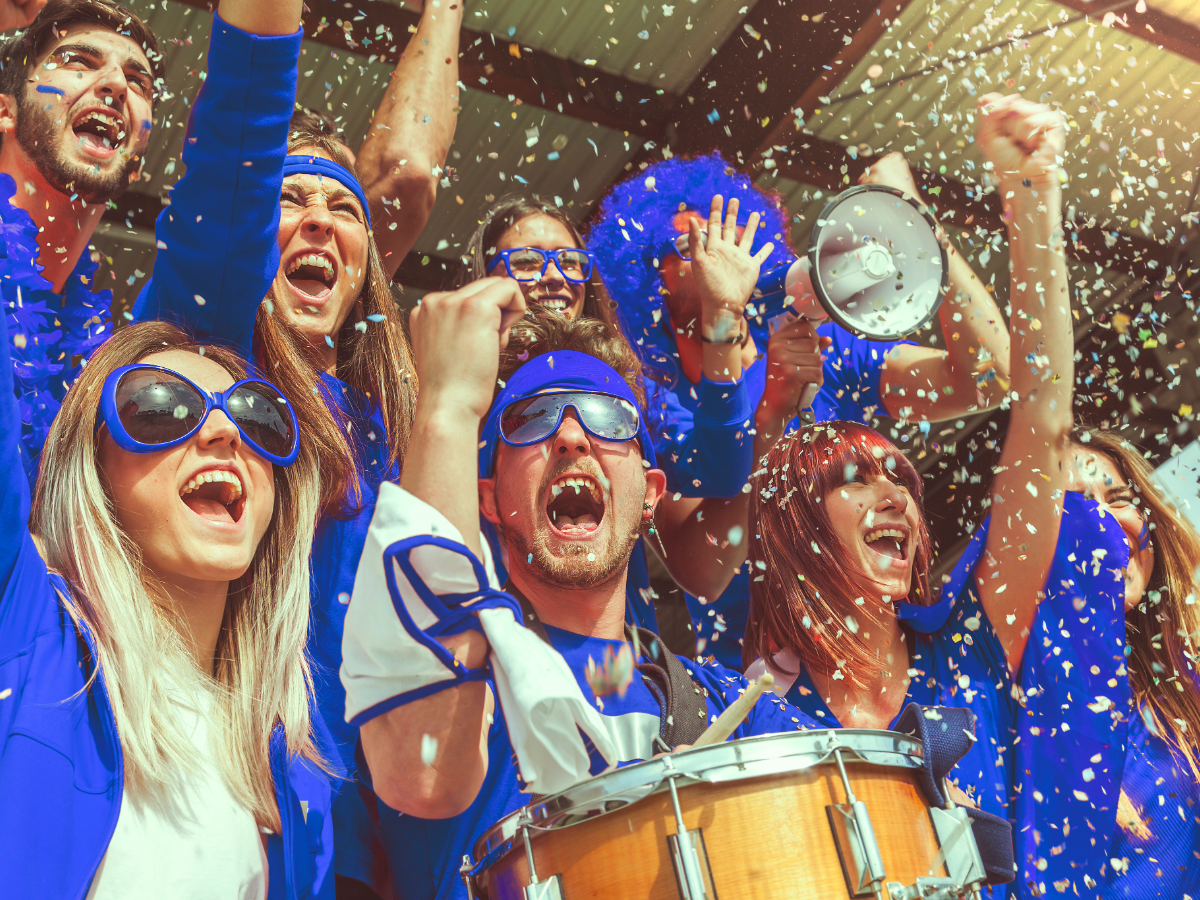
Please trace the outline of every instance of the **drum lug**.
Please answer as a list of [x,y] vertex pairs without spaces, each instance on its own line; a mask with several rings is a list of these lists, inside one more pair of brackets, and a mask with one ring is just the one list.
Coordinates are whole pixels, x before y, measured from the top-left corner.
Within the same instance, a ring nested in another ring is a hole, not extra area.
[[[831,742],[831,749],[838,767],[847,800],[846,804],[827,807],[831,828],[842,859],[851,897],[872,896],[878,900],[882,900],[882,890],[886,874],[878,842],[865,803],[856,797],[849,779],[842,755],[843,748]],[[842,847],[842,834],[849,845],[849,855]],[[849,872],[851,863],[856,871]]]
[[555,875],[527,886],[523,890],[525,900],[563,900],[562,880],[560,875]]
[[930,808],[931,820],[938,838],[941,854],[944,859],[949,879],[961,885],[975,885],[986,881],[987,875],[974,835],[970,820],[965,809],[952,805],[949,809]]
[[474,891],[473,870],[475,865],[470,854],[464,854],[460,870],[460,875],[466,888],[467,900],[476,900],[476,896]]
[[520,829],[527,859],[527,863],[530,883],[522,889],[526,900],[563,900],[562,879],[560,874],[556,874],[549,877],[539,879],[535,866],[535,861],[529,834],[528,820],[522,822]]
[[938,877],[918,877],[913,885],[905,886],[897,882],[888,882],[886,886],[890,900],[957,900],[974,895],[973,888],[966,887],[950,878]]

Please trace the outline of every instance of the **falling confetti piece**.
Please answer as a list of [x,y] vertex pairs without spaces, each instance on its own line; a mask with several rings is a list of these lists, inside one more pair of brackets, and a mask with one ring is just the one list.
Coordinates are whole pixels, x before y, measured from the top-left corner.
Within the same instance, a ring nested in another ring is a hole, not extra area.
[[438,747],[438,739],[428,734],[422,734],[420,755],[422,763],[427,766],[432,766],[436,759]]
[[606,647],[603,663],[598,668],[590,655],[585,677],[594,694],[598,698],[616,693],[623,698],[633,680],[634,660],[632,648],[628,643],[622,643],[620,650],[615,655],[611,647]]

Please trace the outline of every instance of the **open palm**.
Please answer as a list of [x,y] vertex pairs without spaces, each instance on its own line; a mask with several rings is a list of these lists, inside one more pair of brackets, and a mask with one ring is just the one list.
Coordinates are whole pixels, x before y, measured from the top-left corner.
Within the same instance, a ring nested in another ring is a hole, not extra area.
[[723,319],[740,317],[759,277],[761,264],[773,251],[773,243],[768,242],[755,254],[750,254],[754,236],[759,224],[759,214],[752,213],[739,241],[737,233],[738,200],[731,199],[722,224],[723,198],[718,194],[712,201],[707,227],[707,244],[702,241],[699,221],[692,218],[689,228],[689,242],[693,273],[701,299],[705,322],[712,325]]

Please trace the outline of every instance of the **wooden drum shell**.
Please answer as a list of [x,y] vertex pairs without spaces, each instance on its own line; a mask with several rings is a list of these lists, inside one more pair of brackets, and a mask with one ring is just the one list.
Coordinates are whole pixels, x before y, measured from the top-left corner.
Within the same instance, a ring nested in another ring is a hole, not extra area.
[[[837,767],[829,762],[793,772],[709,784],[681,781],[677,795],[688,830],[701,830],[716,899],[725,900],[800,900],[871,896],[850,893],[827,807],[848,802]],[[677,832],[669,791],[662,790],[620,809],[565,827],[529,831],[538,879],[561,875],[563,900],[630,898],[677,900],[680,896],[667,837]],[[912,885],[919,876],[945,875],[927,804],[911,770],[846,760],[848,775],[856,797],[867,805],[889,880]],[[476,882],[480,895],[492,900],[524,900],[522,890],[528,883],[528,866],[523,844],[514,841],[513,849],[482,873]]]

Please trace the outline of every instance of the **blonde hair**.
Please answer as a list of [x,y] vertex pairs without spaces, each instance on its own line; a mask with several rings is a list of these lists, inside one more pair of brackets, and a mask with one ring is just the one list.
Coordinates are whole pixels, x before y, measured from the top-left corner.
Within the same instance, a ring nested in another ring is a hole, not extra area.
[[1200,781],[1200,690],[1194,676],[1200,639],[1200,605],[1197,601],[1196,569],[1200,564],[1200,535],[1164,495],[1154,479],[1153,468],[1129,441],[1112,432],[1075,430],[1070,438],[1076,445],[1107,455],[1132,487],[1148,513],[1155,553],[1154,569],[1141,602],[1125,614],[1126,638],[1130,651],[1127,667],[1134,701],[1159,734],[1185,758],[1195,779]]
[[[75,623],[92,633],[97,650],[95,672],[103,675],[123,753],[126,785],[136,791],[168,791],[180,771],[195,771],[195,751],[172,696],[210,691],[217,698],[208,728],[221,772],[234,795],[250,810],[259,824],[278,832],[281,828],[269,758],[270,735],[278,722],[286,729],[288,757],[303,755],[323,765],[311,737],[309,714],[311,679],[305,648],[309,615],[309,553],[319,508],[319,463],[317,452],[302,439],[299,457],[291,467],[274,469],[275,509],[247,573],[230,584],[212,675],[200,671],[188,646],[187,627],[160,583],[143,567],[140,550],[116,520],[105,476],[98,463],[96,428],[102,385],[109,372],[163,350],[200,352],[238,379],[246,377],[246,366],[235,354],[217,347],[199,347],[172,324],[149,322],[122,329],[96,351],[64,400],[44,448],[30,524],[48,568],[62,576],[71,588],[64,602]],[[288,384],[287,389],[303,435],[307,425],[326,413],[307,384]]]

